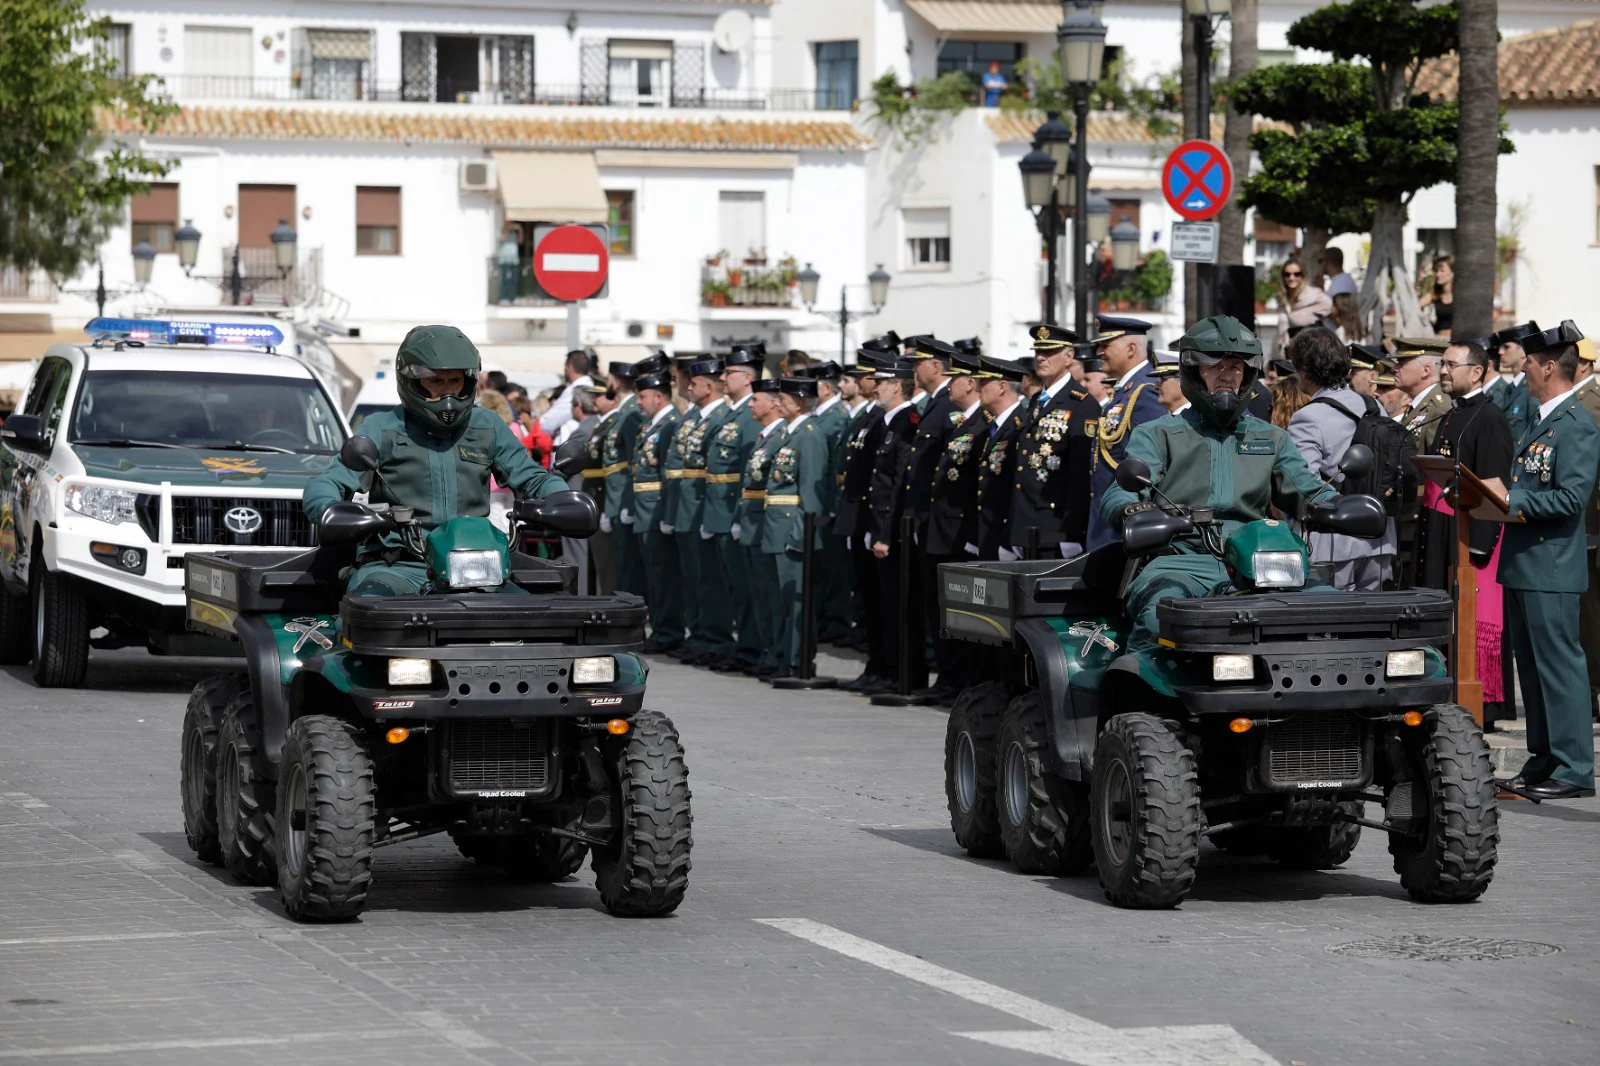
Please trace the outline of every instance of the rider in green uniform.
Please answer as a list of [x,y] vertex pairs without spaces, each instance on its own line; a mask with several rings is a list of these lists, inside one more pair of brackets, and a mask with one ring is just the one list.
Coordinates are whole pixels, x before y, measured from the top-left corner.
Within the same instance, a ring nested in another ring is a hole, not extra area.
[[[1249,396],[1265,365],[1262,350],[1256,335],[1231,316],[1218,316],[1198,322],[1179,341],[1181,387],[1191,407],[1137,427],[1131,435],[1125,455],[1143,460],[1163,498],[1180,507],[1212,508],[1225,536],[1244,523],[1269,518],[1272,505],[1288,517],[1301,518],[1305,503],[1332,499],[1338,491],[1313,475],[1286,431],[1245,412],[1242,397]],[[1171,598],[1196,598],[1221,594],[1230,582],[1224,562],[1205,550],[1198,538],[1176,540],[1163,555],[1151,561],[1129,585],[1125,603],[1133,625],[1129,649],[1150,650],[1156,646],[1158,602]],[[1154,506],[1113,482],[1099,501],[1101,516],[1116,529],[1133,509]]]
[[[535,464],[498,415],[473,405],[481,358],[473,343],[454,326],[430,325],[412,328],[398,349],[395,370],[401,406],[372,414],[362,422],[357,434],[375,440],[379,453],[378,476],[356,473],[337,460],[307,484],[302,505],[314,523],[330,505],[365,490],[370,502],[413,508],[417,526],[428,532],[452,517],[488,517],[491,474],[522,497],[542,497],[567,490],[566,482]],[[405,595],[419,593],[429,579],[425,563],[410,556],[397,533],[391,532],[362,544],[347,590],[350,595]]]

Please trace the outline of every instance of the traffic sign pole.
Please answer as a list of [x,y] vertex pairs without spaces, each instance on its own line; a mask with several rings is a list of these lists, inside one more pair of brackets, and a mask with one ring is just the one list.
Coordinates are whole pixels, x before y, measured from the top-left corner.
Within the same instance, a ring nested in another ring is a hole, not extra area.
[[[1204,222],[1219,214],[1232,195],[1234,179],[1230,163],[1222,150],[1207,140],[1191,140],[1177,146],[1168,156],[1162,172],[1162,192],[1169,206],[1187,222]],[[1198,266],[1196,273],[1196,306],[1198,318],[1206,318],[1213,314],[1215,303],[1215,272],[1213,260]],[[1209,126],[1209,115],[1202,113],[1202,125]]]

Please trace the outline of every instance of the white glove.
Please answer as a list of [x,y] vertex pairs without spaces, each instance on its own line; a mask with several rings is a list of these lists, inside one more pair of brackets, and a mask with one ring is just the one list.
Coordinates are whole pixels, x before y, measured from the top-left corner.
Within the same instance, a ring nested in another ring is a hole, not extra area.
[[702,526],[699,531],[700,537],[703,541],[712,539],[714,535],[713,533],[709,532]]
[[633,525],[633,515],[626,509],[622,509],[619,516],[621,523],[625,525]]
[[845,539],[847,551],[853,550],[852,536],[847,535]]
[[913,541],[914,545],[920,546],[920,532],[914,529],[913,532]]
[[602,514],[599,521],[601,531],[608,534],[612,532],[612,525],[609,516]]
[[733,523],[730,529],[730,533],[733,539],[737,541],[740,537],[741,533],[741,527],[739,523]]
[[660,523],[659,528],[662,534],[667,535],[672,535],[675,531],[675,527],[666,523]]
[[980,553],[977,546],[970,542],[968,542],[963,545],[965,551],[975,556]]
[[868,550],[872,549],[873,540],[872,535],[869,533],[864,534],[864,548]]
[[1082,545],[1074,542],[1060,542],[1058,546],[1063,559],[1068,559],[1073,558],[1082,553]]
[[1015,549],[1002,546],[998,548],[998,556],[1000,561],[1018,561],[1021,557],[1021,552]]

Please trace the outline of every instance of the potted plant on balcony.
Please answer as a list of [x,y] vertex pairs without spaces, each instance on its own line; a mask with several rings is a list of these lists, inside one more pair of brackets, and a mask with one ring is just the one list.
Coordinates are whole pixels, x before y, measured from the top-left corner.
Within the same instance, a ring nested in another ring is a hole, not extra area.
[[720,265],[729,253],[724,249],[707,256],[705,261],[707,267],[715,268]]
[[736,266],[730,261],[726,268],[726,275],[727,285],[731,288],[738,288],[742,286],[744,282],[744,271],[742,267]]
[[703,303],[708,306],[716,308],[727,307],[729,303],[730,286],[724,281],[708,280],[703,283],[702,289]]
[[798,285],[798,267],[796,259],[792,256],[785,256],[779,263],[779,277],[782,284],[792,289]]
[[1173,284],[1173,268],[1165,252],[1156,250],[1149,253],[1143,262],[1133,272],[1132,287],[1143,310],[1157,311],[1161,309]]
[[767,262],[766,254],[764,248],[756,247],[751,247],[744,260],[745,267],[764,267]]

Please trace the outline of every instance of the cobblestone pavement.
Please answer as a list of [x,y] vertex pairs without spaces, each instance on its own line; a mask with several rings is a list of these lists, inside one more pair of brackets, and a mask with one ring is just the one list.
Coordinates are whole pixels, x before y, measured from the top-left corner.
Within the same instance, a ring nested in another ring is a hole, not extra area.
[[[660,664],[651,675],[652,704],[676,718],[688,749],[697,823],[690,897],[673,919],[623,922],[601,912],[589,871],[556,887],[521,887],[466,863],[438,836],[380,851],[370,909],[357,923],[298,927],[284,919],[274,891],[239,887],[186,851],[177,801],[178,734],[187,690],[214,666],[117,652],[96,657],[84,691],[39,692],[18,668],[0,672],[0,1060],[137,1064],[260,1063],[914,1064],[1047,1062],[1036,1050],[1090,1063],[1237,1062],[1227,1053],[1116,1041],[1095,1050],[1093,1036],[1131,1027],[1229,1026],[1281,1064],[1585,1064],[1600,1055],[1600,803],[1505,804],[1500,866],[1491,892],[1474,906],[1419,907],[1400,891],[1382,843],[1372,831],[1343,870],[1306,875],[1207,849],[1194,897],[1176,912],[1134,913],[1110,909],[1092,878],[1030,878],[959,854],[948,832],[942,790],[943,713],[924,708],[886,709],[844,696],[777,693],[755,683]],[[1333,955],[1332,946],[1405,934],[1513,939],[1555,946],[1556,953],[1494,961],[1428,962]],[[808,928],[859,946],[857,953],[802,936]]]

